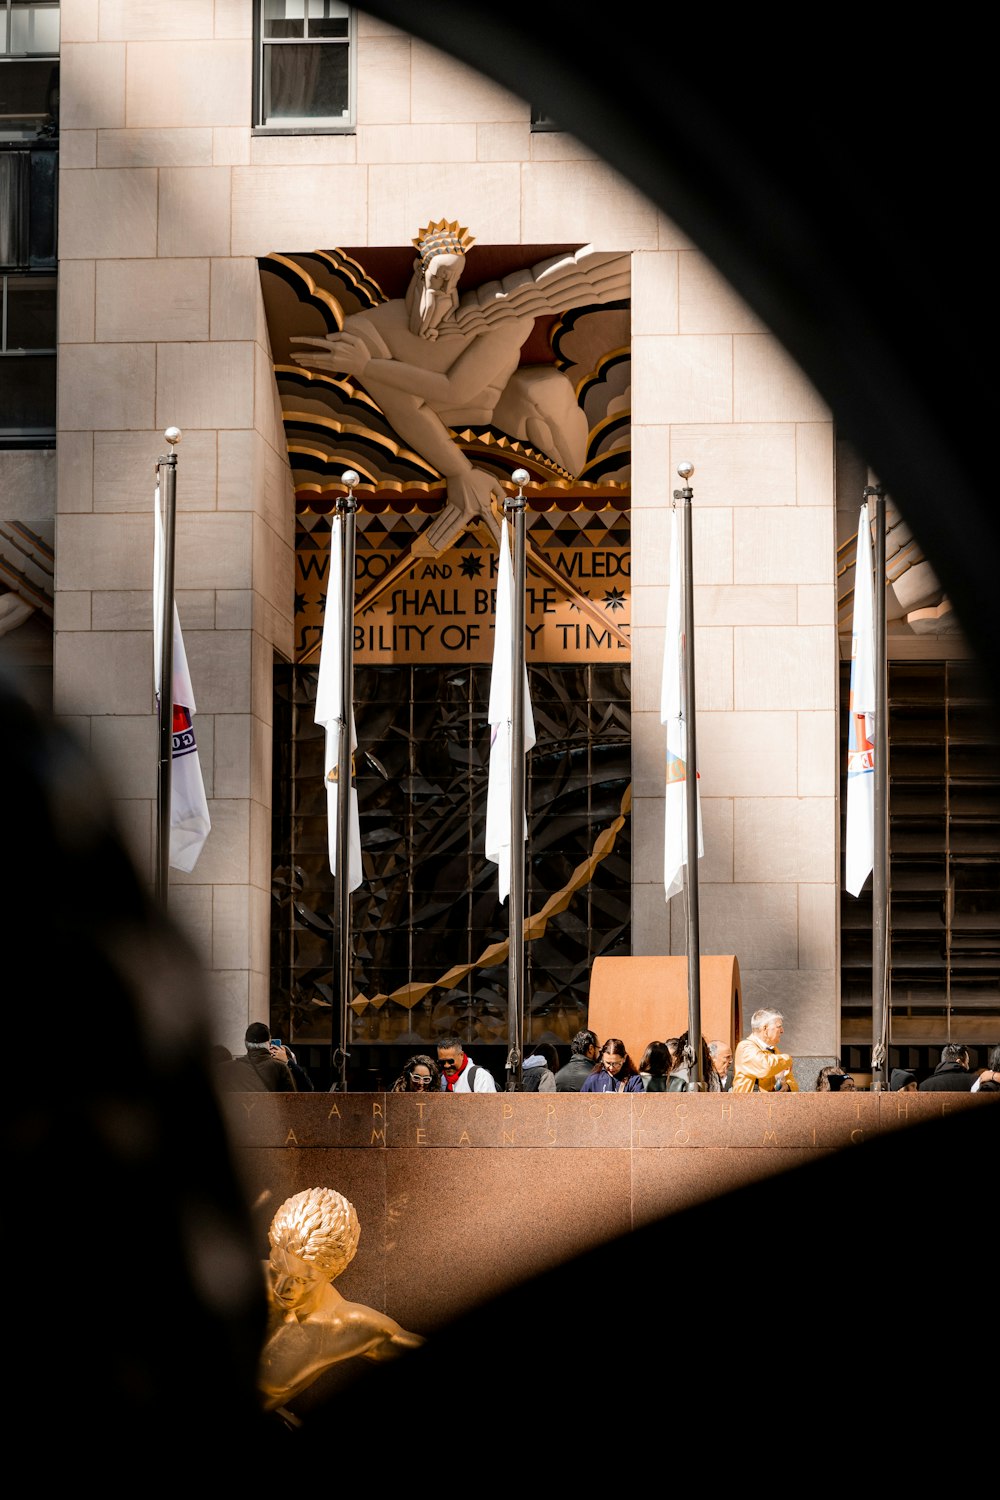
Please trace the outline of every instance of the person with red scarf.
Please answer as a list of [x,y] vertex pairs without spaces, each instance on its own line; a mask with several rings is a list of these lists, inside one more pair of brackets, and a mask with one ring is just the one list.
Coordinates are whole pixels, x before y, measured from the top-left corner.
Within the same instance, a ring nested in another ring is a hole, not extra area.
[[465,1050],[463,1041],[455,1036],[449,1036],[437,1042],[437,1058],[442,1071],[442,1087],[450,1092],[497,1093],[495,1081],[487,1069],[474,1064]]

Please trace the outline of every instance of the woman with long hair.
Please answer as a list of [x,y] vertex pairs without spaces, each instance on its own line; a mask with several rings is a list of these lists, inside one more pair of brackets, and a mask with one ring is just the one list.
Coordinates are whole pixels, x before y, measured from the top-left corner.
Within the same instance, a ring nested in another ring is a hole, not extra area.
[[425,1054],[417,1054],[408,1059],[401,1073],[392,1086],[391,1092],[439,1092],[441,1088],[441,1070],[436,1060]]
[[[668,1082],[668,1091],[691,1091],[694,1060],[694,1052],[689,1043],[689,1034],[686,1029],[677,1040],[673,1063]],[[713,1065],[707,1041],[703,1036],[701,1044],[702,1050],[702,1080],[704,1092],[722,1092],[722,1082]]]
[[581,1092],[643,1092],[644,1086],[640,1072],[636,1068],[621,1039],[609,1038],[602,1047],[600,1056],[590,1075],[585,1081]]
[[667,1080],[673,1058],[667,1043],[655,1040],[647,1045],[639,1066],[640,1073],[646,1092],[660,1092],[667,1091],[668,1085]]
[[826,1065],[819,1070],[814,1088],[816,1092],[851,1091],[856,1091],[856,1083],[852,1076],[846,1073],[838,1062],[832,1065]]

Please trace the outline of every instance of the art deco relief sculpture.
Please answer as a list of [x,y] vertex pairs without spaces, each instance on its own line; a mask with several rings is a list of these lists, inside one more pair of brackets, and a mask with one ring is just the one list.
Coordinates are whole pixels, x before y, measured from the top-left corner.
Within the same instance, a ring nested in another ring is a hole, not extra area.
[[377,403],[400,436],[447,480],[447,505],[425,534],[434,551],[441,552],[472,519],[484,518],[496,532],[490,501],[503,498],[495,477],[475,467],[454,438],[453,430],[490,424],[516,439],[527,439],[570,476],[578,475],[587,459],[588,423],[570,379],[553,365],[519,366],[520,354],[538,316],[611,301],[629,295],[629,256],[586,247],[571,255],[555,257],[461,295],[457,288],[473,238],[465,227],[442,219],[421,229],[413,242],[418,252],[407,294],[346,316],[341,330],[323,337],[299,336],[291,341],[313,349],[291,357],[302,366],[351,376]]
[[283,1408],[332,1365],[357,1356],[380,1361],[419,1347],[425,1340],[371,1307],[347,1301],[331,1284],[354,1259],[361,1231],[355,1208],[339,1191],[317,1186],[288,1198],[275,1213],[269,1229],[270,1257],[265,1265],[269,1308],[268,1330],[259,1368],[259,1385],[267,1411]]

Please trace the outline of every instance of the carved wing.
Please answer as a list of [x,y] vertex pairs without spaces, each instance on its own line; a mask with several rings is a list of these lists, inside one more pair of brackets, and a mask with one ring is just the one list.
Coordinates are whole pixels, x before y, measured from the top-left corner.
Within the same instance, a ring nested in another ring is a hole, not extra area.
[[475,333],[511,316],[539,316],[562,313],[573,308],[613,302],[630,296],[630,257],[627,252],[599,252],[591,244],[570,255],[553,257],[462,294],[453,319],[464,332]]

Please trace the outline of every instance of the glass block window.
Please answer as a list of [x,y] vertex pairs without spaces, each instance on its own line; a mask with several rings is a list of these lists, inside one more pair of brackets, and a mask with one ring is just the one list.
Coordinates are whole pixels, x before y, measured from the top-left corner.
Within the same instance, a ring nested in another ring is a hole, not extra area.
[[[508,912],[498,901],[496,868],[484,856],[489,728],[487,717],[490,667],[441,665],[357,668],[355,702],[359,749],[356,762],[365,881],[352,897],[354,995],[351,1049],[405,1045],[411,1051],[451,1030],[468,1040],[478,1061],[486,1048],[507,1049],[508,961],[493,962],[488,951],[508,938]],[[527,850],[524,916],[533,919],[534,935],[526,945],[526,1029],[530,1038],[568,1042],[586,1022],[590,967],[595,956],[630,953],[631,862],[629,817],[631,774],[630,676],[628,666],[590,665],[528,667],[537,738],[526,769]],[[323,735],[313,721],[318,667],[281,665],[276,668],[271,1021],[297,1045],[329,1045],[338,1002],[333,952],[336,892],[329,866],[326,800],[322,777]],[[595,846],[608,829],[614,831],[613,846],[595,860]],[[428,987],[414,1004],[409,986]]]

